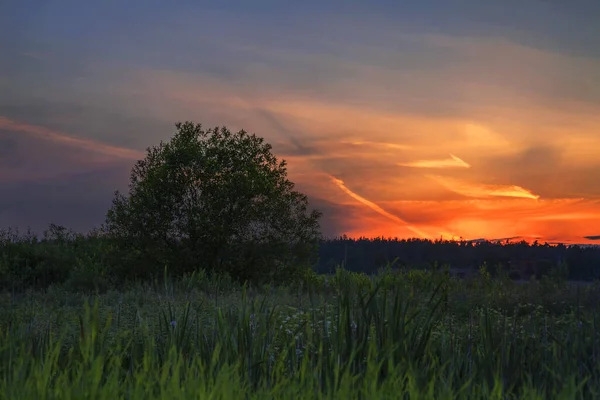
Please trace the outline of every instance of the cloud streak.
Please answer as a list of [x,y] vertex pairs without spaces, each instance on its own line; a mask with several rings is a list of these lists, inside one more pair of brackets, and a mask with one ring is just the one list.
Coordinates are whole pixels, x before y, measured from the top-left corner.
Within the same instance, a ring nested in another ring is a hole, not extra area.
[[355,193],[345,186],[343,181],[333,176],[330,176],[331,181],[345,193],[374,211],[390,220],[395,222],[400,225],[405,227],[420,237],[425,238],[431,238],[428,234],[417,228],[408,224],[404,221],[398,217],[386,211],[376,204]]
[[144,157],[146,154],[140,151],[111,145],[92,140],[73,137],[44,127],[19,122],[11,120],[5,117],[0,116],[0,129],[16,132],[21,132],[26,134],[35,136],[41,139],[86,150],[116,158],[133,160],[137,160]]
[[395,143],[377,142],[358,140],[344,140],[339,143],[345,144],[349,144],[355,146],[381,147],[383,148],[403,150],[408,150],[412,148],[411,146],[400,144]]
[[495,185],[475,183],[471,183],[452,178],[430,175],[430,178],[435,180],[447,189],[459,194],[469,197],[481,198],[496,197],[509,197],[533,199],[537,200],[540,196],[533,193],[531,191],[516,185]]
[[398,163],[397,165],[401,166],[417,168],[472,168],[469,164],[457,157],[450,153],[450,158],[437,160],[421,160],[413,162],[405,163]]

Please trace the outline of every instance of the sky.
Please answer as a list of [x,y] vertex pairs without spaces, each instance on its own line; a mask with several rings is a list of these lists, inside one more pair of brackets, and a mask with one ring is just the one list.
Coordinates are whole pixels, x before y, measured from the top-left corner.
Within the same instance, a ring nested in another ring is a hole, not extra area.
[[321,222],[325,236],[416,237],[435,239],[522,238],[551,242],[600,244],[600,3],[596,0],[493,0],[253,1],[73,1],[9,0],[0,2],[0,226],[41,231],[53,222],[82,232],[101,225],[116,190],[126,191],[132,165],[145,155],[145,148],[170,139],[179,120],[254,132],[273,145],[275,155],[288,161],[289,177],[324,215]]

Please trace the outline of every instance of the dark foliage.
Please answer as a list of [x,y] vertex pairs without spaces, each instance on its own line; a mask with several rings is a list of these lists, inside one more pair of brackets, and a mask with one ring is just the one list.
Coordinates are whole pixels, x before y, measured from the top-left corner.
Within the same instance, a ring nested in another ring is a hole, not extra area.
[[45,289],[51,285],[62,284],[75,291],[103,291],[111,284],[117,283],[110,280],[111,274],[110,265],[116,265],[117,260],[112,258],[114,254],[110,243],[97,232],[93,231],[85,235],[75,233],[62,226],[51,224],[40,238],[29,231],[24,234],[9,229],[0,231],[0,289],[9,290],[13,292],[21,292],[28,289]]
[[560,273],[573,280],[591,280],[600,278],[600,246],[556,245],[523,242],[515,243],[453,241],[412,239],[405,240],[377,238],[373,239],[340,237],[323,241],[320,246],[319,256],[320,260],[317,269],[318,273],[332,273],[337,265],[344,264],[344,268],[354,272],[372,273],[395,260],[395,266],[407,266],[415,268],[430,268],[436,265],[447,265],[451,268],[477,269],[485,263],[491,273],[496,273],[499,266],[508,271],[513,279],[528,279],[532,274],[538,278],[553,273]]
[[[486,263],[489,273],[498,274],[500,264],[511,279],[529,279],[532,275],[538,279],[545,275],[576,280],[588,280],[599,279],[600,247],[556,246],[523,243],[503,244],[486,242],[476,243],[433,241],[415,239],[405,240],[336,238],[321,241],[319,250],[320,260],[314,263],[317,272],[327,274],[333,272],[337,266],[343,265],[345,269],[355,272],[372,273],[395,260],[394,267],[429,269],[447,264],[450,268],[475,270]],[[127,246],[97,231],[84,235],[76,234],[61,226],[51,225],[40,239],[30,232],[23,234],[8,230],[0,231],[0,289],[20,292],[28,289],[45,288],[53,284],[64,284],[70,291],[100,291],[126,283],[125,276],[145,276],[145,264],[139,262],[140,254],[128,250]],[[535,266],[528,274],[522,267],[531,263]],[[268,253],[272,249],[256,247],[253,251]],[[163,278],[162,273],[154,277]]]
[[124,268],[129,278],[144,278],[161,273],[166,265],[174,274],[181,275],[202,268],[212,272],[226,273],[239,280],[288,280],[315,261],[320,234],[318,221],[321,215],[318,211],[308,211],[308,198],[303,194],[293,190],[294,184],[287,179],[286,162],[278,160],[271,152],[271,146],[261,138],[242,131],[233,134],[226,127],[203,130],[200,125],[187,122],[176,124],[177,131],[171,141],[148,149],[146,158],[137,162],[132,169],[128,196],[117,193],[108,213],[104,230],[130,258],[131,263]]

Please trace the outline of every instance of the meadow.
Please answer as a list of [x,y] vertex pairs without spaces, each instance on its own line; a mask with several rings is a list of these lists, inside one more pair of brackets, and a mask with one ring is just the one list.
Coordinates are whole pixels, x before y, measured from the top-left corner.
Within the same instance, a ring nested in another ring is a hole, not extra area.
[[73,292],[60,285],[21,293],[4,291],[0,297],[0,398],[5,399],[309,399],[600,399],[600,315],[597,306],[600,295],[600,285],[574,286],[563,280],[547,278],[519,285],[502,275],[493,278],[483,267],[477,276],[463,281],[450,276],[447,270],[392,270],[388,267],[371,276],[339,269],[330,277],[308,272],[299,284],[248,286],[199,273],[172,280],[165,269],[164,278],[153,283],[140,283],[101,292]]

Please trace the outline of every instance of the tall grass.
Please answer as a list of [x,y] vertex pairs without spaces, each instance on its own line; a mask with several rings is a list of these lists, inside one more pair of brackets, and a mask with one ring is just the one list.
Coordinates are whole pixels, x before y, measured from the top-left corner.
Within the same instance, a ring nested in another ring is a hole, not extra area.
[[[600,347],[597,310],[574,303],[555,310],[539,304],[501,308],[484,295],[495,290],[501,300],[507,289],[515,299],[529,289],[507,288],[492,282],[459,283],[441,273],[402,274],[394,277],[387,272],[370,279],[340,270],[331,282],[307,284],[304,289],[230,287],[222,292],[184,282],[166,282],[161,289],[142,287],[125,292],[76,296],[54,289],[17,300],[2,297],[0,320],[0,397],[8,399],[72,399],[304,398],[413,399],[600,398],[600,368],[596,358]],[[472,304],[466,295],[475,295],[482,301]]]

